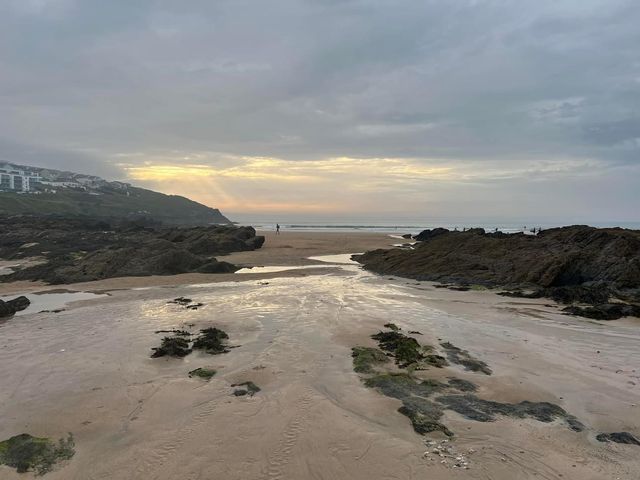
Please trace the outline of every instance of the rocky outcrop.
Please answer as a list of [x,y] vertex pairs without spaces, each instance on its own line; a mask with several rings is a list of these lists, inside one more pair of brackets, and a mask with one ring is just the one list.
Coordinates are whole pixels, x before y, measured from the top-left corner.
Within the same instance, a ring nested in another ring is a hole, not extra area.
[[433,238],[437,237],[438,235],[445,234],[449,232],[447,229],[441,228],[436,228],[432,230],[427,229],[414,236],[413,239],[417,241],[426,241]]
[[[414,238],[423,239],[410,250],[377,250],[353,257],[368,270],[382,274],[402,276],[422,280],[504,287],[514,289],[513,296],[549,297],[566,304],[578,303],[596,305],[610,305],[610,298],[617,298],[631,307],[604,307],[610,313],[623,315],[636,312],[636,304],[640,304],[640,231],[628,230],[617,228],[601,229],[585,226],[572,226],[546,230],[535,236],[520,234],[487,234],[481,228],[462,232],[437,229],[423,232]],[[580,310],[570,309],[567,313],[581,314]],[[518,289],[532,291],[528,293],[518,292]]]
[[20,296],[16,298],[11,300],[5,301],[0,300],[0,318],[4,317],[8,317],[13,315],[19,311],[25,310],[30,304],[30,300],[24,296]]
[[0,277],[0,281],[9,282],[17,280],[43,280],[52,284],[70,283],[126,276],[166,275],[194,272],[205,273],[225,273],[237,271],[237,267],[229,263],[217,260],[215,256],[261,248],[265,237],[257,236],[253,227],[216,226],[185,228],[168,228],[144,223],[91,221],[84,222],[76,218],[0,217],[0,258],[17,259],[42,255],[49,261]]

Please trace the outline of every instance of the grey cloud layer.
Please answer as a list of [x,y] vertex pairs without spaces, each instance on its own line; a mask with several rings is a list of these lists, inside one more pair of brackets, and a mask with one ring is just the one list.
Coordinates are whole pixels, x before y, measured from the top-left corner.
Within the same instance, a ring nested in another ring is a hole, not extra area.
[[103,162],[108,171],[116,153],[166,151],[212,151],[235,155],[258,155],[300,160],[334,157],[405,157],[469,162],[504,161],[505,167],[532,160],[594,159],[605,170],[637,165],[640,149],[640,2],[616,0],[515,1],[499,0],[426,0],[190,1],[6,0],[0,3],[0,137],[11,144],[10,155],[43,164],[56,163],[60,153],[68,152],[71,159]]

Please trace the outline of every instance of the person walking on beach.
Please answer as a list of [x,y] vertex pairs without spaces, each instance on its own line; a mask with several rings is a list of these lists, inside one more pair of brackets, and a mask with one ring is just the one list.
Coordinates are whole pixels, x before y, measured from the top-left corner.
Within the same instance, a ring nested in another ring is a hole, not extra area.
[[278,223],[276,226],[276,235],[279,235],[280,231],[280,226]]

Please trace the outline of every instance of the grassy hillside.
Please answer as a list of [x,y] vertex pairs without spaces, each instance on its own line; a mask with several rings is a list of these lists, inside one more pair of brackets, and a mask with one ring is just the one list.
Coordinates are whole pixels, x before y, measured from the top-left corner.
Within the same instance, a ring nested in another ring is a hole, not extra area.
[[0,192],[0,214],[38,214],[83,215],[102,218],[143,216],[174,225],[202,225],[214,223],[231,223],[219,211],[180,196],[168,195],[140,188],[129,187],[129,196],[122,191],[105,187],[100,190],[100,195],[91,194],[81,191],[61,190],[57,193],[27,194],[5,193]]

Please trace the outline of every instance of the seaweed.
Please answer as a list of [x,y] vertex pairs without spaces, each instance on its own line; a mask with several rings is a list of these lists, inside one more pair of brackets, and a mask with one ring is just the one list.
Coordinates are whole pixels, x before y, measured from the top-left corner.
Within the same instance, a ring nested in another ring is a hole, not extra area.
[[233,387],[246,387],[244,388],[236,388],[233,393],[234,396],[246,396],[244,395],[252,396],[261,391],[261,390],[256,384],[251,381],[246,381],[244,382],[230,385]]
[[28,434],[24,433],[10,438],[7,440],[0,442],[0,463],[16,469],[18,473],[23,473],[31,470],[37,475],[43,475],[51,471],[54,465],[60,461],[71,459],[75,453],[73,436],[70,432],[66,439],[62,438],[56,443],[47,438],[34,437]]
[[370,337],[378,342],[380,348],[385,351],[392,353],[394,355],[396,362],[401,368],[405,368],[424,359],[423,349],[417,340],[396,331],[381,332]]
[[227,332],[214,327],[213,327],[200,330],[200,335],[195,340],[193,344],[193,349],[203,350],[207,353],[212,354],[219,354],[228,353],[229,351],[225,343],[228,338]]
[[467,370],[475,372],[481,372],[487,375],[491,375],[492,371],[486,363],[471,356],[468,351],[460,349],[449,342],[444,342],[440,344],[445,349],[448,360],[453,363],[461,365]]
[[190,304],[192,303],[192,299],[184,297],[179,297],[166,303],[172,304],[176,304],[185,306]]
[[384,327],[394,331],[399,331],[400,329],[398,326],[393,323],[388,323],[384,324]]
[[178,336],[185,336],[187,337],[192,335],[191,333],[185,330],[173,329],[169,329],[171,330],[158,330],[153,333],[157,333],[155,334],[164,333],[172,333]]
[[202,367],[200,367],[188,372],[188,374],[190,378],[197,377],[202,378],[208,380],[212,378],[217,372],[216,370],[208,368]]
[[204,306],[204,304],[202,303],[195,303],[192,299],[185,297],[179,297],[175,299],[168,302],[166,303],[170,304],[174,304],[182,306],[190,310],[196,310],[200,307]]
[[371,347],[352,347],[352,354],[354,371],[360,373],[372,373],[375,371],[373,367],[376,365],[389,362],[388,357],[379,349]]
[[156,358],[164,356],[180,357],[184,357],[192,352],[192,349],[190,349],[188,340],[180,337],[163,337],[160,347],[151,348],[154,352],[151,356],[152,358]]

